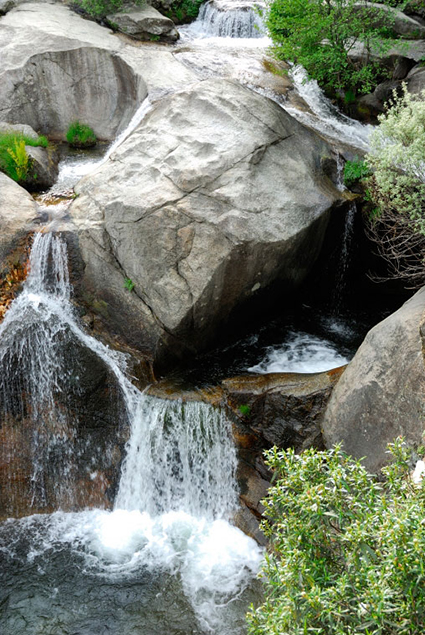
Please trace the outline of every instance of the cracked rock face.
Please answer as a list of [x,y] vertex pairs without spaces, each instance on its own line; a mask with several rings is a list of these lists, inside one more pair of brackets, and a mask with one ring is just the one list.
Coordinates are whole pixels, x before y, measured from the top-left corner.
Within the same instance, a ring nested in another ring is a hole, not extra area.
[[[298,123],[273,102],[231,81],[207,80],[157,102],[139,127],[98,171],[82,180],[77,188],[79,196],[71,208],[78,229],[81,254],[85,263],[82,292],[105,303],[103,307],[108,319],[135,346],[149,349],[157,360],[170,353],[180,356],[200,350],[212,342],[220,327],[236,307],[275,281],[282,281],[282,288],[291,289],[300,284],[312,267],[320,250],[331,207],[340,196],[321,170],[322,159],[331,155],[327,144]],[[126,277],[135,284],[133,292],[123,289]]]

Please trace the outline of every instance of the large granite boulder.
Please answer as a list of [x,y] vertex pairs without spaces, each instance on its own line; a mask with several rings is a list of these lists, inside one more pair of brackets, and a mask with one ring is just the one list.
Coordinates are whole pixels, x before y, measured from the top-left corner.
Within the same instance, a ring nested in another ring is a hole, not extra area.
[[336,443],[342,443],[345,451],[358,458],[364,457],[364,464],[369,471],[377,472],[390,460],[385,447],[399,435],[405,436],[408,443],[416,446],[422,443],[422,436],[425,430],[425,373],[421,327],[425,306],[425,287],[418,292],[396,312],[380,323],[371,330],[335,388],[326,411],[323,423],[323,434],[327,448]]
[[[274,282],[279,281],[282,289],[292,289],[300,285],[312,267],[320,251],[332,206],[340,201],[341,194],[324,174],[321,161],[332,154],[327,144],[292,118],[275,103],[233,82],[208,79],[156,103],[137,129],[99,170],[83,179],[76,188],[79,195],[70,209],[79,235],[81,252],[85,265],[82,290],[106,303],[109,322],[135,346],[152,348],[157,359],[170,352],[179,355],[200,350],[210,343],[234,309]],[[132,292],[124,288],[126,278],[132,282]]]
[[136,39],[143,40],[158,40],[166,42],[174,42],[179,38],[179,34],[172,20],[163,15],[152,6],[146,4],[136,9],[131,9],[115,13],[107,16],[107,20],[111,27]]
[[66,6],[47,2],[22,4],[0,19],[0,119],[12,123],[27,124],[52,138],[63,139],[69,124],[77,119],[91,126],[99,139],[111,139],[125,129],[147,94],[173,89],[192,80],[194,75],[174,58],[170,51],[163,49],[143,49],[133,46],[107,29],[74,13]]

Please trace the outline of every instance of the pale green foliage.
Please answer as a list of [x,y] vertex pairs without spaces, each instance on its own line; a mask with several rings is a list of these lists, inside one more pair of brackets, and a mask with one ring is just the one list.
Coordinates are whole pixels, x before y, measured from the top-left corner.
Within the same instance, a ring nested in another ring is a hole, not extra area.
[[397,212],[410,218],[414,223],[415,229],[425,235],[425,90],[419,95],[409,94],[405,85],[401,97],[395,94],[388,110],[379,117],[380,124],[373,132],[370,140],[371,150],[367,157],[367,163],[374,172],[374,176],[369,185],[373,200],[381,211],[390,206]]
[[367,473],[361,463],[344,454],[339,448],[322,452],[311,449],[298,456],[292,449],[283,452],[275,448],[266,453],[268,463],[278,480],[266,499],[264,530],[271,540],[271,548],[263,566],[266,600],[258,609],[252,608],[248,617],[249,635],[422,635],[425,622],[425,484],[414,485],[409,476],[409,454],[404,443],[400,439],[390,448],[395,460],[385,471],[386,482],[382,483]]

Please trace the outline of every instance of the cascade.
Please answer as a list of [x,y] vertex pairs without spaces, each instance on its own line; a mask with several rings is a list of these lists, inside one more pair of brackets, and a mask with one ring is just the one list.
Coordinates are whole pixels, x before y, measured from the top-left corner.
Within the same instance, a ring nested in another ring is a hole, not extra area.
[[351,261],[352,251],[351,249],[354,232],[354,225],[357,208],[355,201],[351,201],[349,205],[345,216],[343,236],[342,235],[341,249],[336,271],[336,277],[333,298],[333,310],[335,315],[341,314],[342,303],[347,283],[347,272]]
[[[30,256],[30,272],[20,295],[14,300],[0,328],[0,401],[3,421],[18,419],[19,425],[30,418],[32,425],[32,502],[58,508],[73,508],[78,501],[78,478],[75,466],[77,459],[88,450],[77,446],[81,424],[90,426],[90,421],[78,421],[68,409],[67,393],[80,380],[69,357],[70,351],[77,348],[89,350],[107,370],[120,398],[121,409],[115,425],[131,428],[113,512],[96,510],[35,516],[0,524],[0,555],[3,559],[0,587],[9,595],[12,584],[7,574],[34,561],[37,566],[30,574],[30,588],[37,587],[39,575],[64,553],[76,578],[75,585],[89,585],[95,603],[99,602],[92,578],[106,578],[111,589],[117,584],[138,585],[145,575],[156,580],[151,612],[142,619],[140,632],[156,633],[164,624],[155,621],[159,596],[167,593],[171,579],[178,595],[171,602],[189,603],[183,611],[192,621],[190,633],[243,633],[243,614],[247,607],[247,600],[239,601],[249,589],[261,559],[261,551],[252,540],[226,521],[237,503],[236,454],[229,421],[223,413],[207,404],[165,401],[142,394],[126,377],[126,356],[112,350],[85,332],[72,305],[65,241],[52,233],[37,233]],[[90,447],[89,470],[96,470],[97,462],[108,461],[103,448]],[[22,620],[38,619],[34,629],[50,623],[23,603]],[[52,501],[45,481],[52,462],[57,485]],[[0,621],[8,634],[17,612],[11,610]],[[99,632],[96,620],[89,629],[83,633]],[[170,625],[168,633],[183,632]],[[62,597],[64,613],[69,598]],[[56,583],[63,594],[63,581]],[[158,584],[165,584],[164,590],[158,590]],[[146,626],[152,618],[151,632]]]
[[258,12],[258,8],[263,5],[254,2],[229,0],[211,0],[202,5],[197,20],[186,31],[194,36],[203,37],[240,38],[259,38],[264,37],[264,26],[261,17]]

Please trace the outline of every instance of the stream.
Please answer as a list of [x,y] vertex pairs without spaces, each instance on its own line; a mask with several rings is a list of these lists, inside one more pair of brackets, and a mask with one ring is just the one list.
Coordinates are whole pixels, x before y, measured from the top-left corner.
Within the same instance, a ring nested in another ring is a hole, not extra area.
[[[119,398],[116,425],[128,431],[113,508],[39,514],[20,519],[11,518],[0,524],[0,632],[4,635],[208,635],[242,635],[245,631],[245,614],[251,602],[261,601],[261,588],[256,578],[264,550],[230,522],[238,505],[237,462],[230,421],[220,409],[201,403],[168,402],[143,394],[129,380],[126,355],[113,351],[87,333],[72,303],[66,243],[55,232],[67,219],[69,200],[50,206],[51,197],[68,197],[78,179],[101,166],[130,132],[140,124],[152,105],[147,99],[137,110],[125,132],[101,155],[72,154],[61,163],[57,184],[38,202],[45,230],[35,235],[30,258],[30,272],[22,291],[10,307],[0,328],[0,404],[4,416],[37,423],[29,441],[32,501],[39,509],[47,498],[49,466],[54,465],[57,482],[55,507],[73,508],[80,494],[75,465],[90,450],[92,458],[87,477],[97,479],[96,465],[112,450],[106,446],[79,445],[76,439],[80,422],[57,396],[78,395],[79,369],[72,363],[69,351],[83,347],[103,365]],[[253,4],[227,1],[205,3],[196,22],[181,29],[182,38],[173,54],[201,77],[232,77],[274,99],[293,116],[333,141],[342,137],[359,149],[367,148],[368,128],[339,114],[313,82],[305,83],[301,68],[290,70],[297,91],[310,108],[302,110],[257,82],[263,72],[262,58],[269,43]],[[311,331],[307,317],[278,323],[271,338],[267,328],[246,336],[219,354],[234,360],[219,372],[317,372],[345,364],[353,355],[359,334],[341,318],[314,315],[315,321],[322,324],[320,333]],[[214,376],[214,361],[209,367],[210,379]]]

